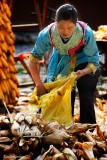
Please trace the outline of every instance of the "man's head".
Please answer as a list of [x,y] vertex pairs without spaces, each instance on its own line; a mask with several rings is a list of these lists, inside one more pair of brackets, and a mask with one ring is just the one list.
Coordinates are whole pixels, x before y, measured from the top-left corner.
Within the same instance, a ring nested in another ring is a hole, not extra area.
[[62,20],[67,20],[72,21],[75,25],[76,23],[78,18],[78,14],[76,9],[73,5],[69,4],[65,4],[61,6],[57,9],[55,18],[56,22],[58,22]]
[[67,38],[74,32],[76,25],[78,17],[77,11],[74,6],[73,6],[69,4],[65,4],[61,6],[57,9],[55,19],[57,23],[57,30],[59,33],[63,38]]

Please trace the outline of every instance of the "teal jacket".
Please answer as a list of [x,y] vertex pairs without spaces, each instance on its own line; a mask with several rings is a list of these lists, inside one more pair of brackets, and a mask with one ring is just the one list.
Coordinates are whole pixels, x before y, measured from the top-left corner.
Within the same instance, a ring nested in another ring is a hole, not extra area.
[[[84,37],[84,46],[80,52],[76,55],[76,61],[75,66],[76,68],[79,64],[86,63],[84,62],[90,63],[94,65],[98,68],[99,64],[99,54],[98,49],[95,38],[94,37],[92,29],[87,25],[86,26],[85,33],[83,39]],[[51,56],[49,62],[47,78],[48,81],[51,81],[56,78],[59,74],[63,75],[67,75],[69,70],[70,64],[72,57],[67,54],[63,55],[59,53],[57,49],[53,47],[52,55]],[[42,59],[42,58],[44,55],[52,46],[49,35],[49,30],[48,26],[42,30],[39,34],[37,40],[31,53],[32,55],[33,56],[38,59]],[[63,39],[64,42],[68,41],[68,39]]]

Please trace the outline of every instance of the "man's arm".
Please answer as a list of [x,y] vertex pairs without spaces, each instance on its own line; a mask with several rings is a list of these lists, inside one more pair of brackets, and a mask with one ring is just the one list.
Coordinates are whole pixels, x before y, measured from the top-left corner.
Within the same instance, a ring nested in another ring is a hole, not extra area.
[[79,70],[76,72],[75,72],[77,76],[77,80],[78,79],[83,76],[87,74],[89,74],[93,72],[93,74],[95,70],[96,72],[96,66],[92,65],[94,66],[88,65],[86,66],[88,67],[83,68],[85,69]]
[[38,95],[42,95],[46,93],[46,89],[44,87],[42,82],[40,78],[39,70],[37,64],[32,62],[32,61],[29,60],[28,63],[31,74],[34,80],[35,84],[37,88]]
[[77,78],[79,78],[87,74],[93,73],[93,75],[96,71],[99,65],[99,54],[97,45],[93,34],[92,30],[88,25],[87,28],[85,35],[85,45],[83,50],[86,55],[88,59],[88,65],[86,66],[87,67],[81,70],[79,70],[75,73],[77,74]]
[[38,95],[41,95],[46,93],[46,89],[45,89],[41,80],[40,77],[38,66],[38,61],[41,60],[42,60],[42,58],[46,52],[47,51],[48,51],[51,46],[49,35],[48,27],[45,28],[40,32],[38,36],[35,44],[33,50],[32,50],[30,55],[29,57],[29,61],[28,63],[31,74],[34,80],[35,84],[37,88]]

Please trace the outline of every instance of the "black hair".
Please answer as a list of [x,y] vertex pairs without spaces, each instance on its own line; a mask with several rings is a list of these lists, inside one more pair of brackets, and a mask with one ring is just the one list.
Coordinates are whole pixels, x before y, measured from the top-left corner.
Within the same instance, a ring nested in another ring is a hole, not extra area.
[[55,19],[58,23],[60,20],[71,20],[75,25],[76,23],[78,18],[78,14],[76,9],[73,5],[69,4],[65,4],[61,6],[57,9]]

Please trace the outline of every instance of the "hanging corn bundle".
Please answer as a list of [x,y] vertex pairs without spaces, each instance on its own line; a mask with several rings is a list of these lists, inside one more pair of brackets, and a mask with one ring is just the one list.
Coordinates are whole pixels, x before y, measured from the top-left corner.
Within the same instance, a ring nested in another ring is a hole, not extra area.
[[18,85],[18,81],[16,75],[15,77],[15,73],[17,72],[17,70],[15,66],[14,56],[15,46],[14,47],[15,36],[13,32],[12,31],[11,21],[10,20],[11,16],[11,12],[9,7],[5,0],[1,1],[0,2],[0,97],[8,104],[14,104],[16,101],[16,97],[19,97],[19,92],[17,87]]

